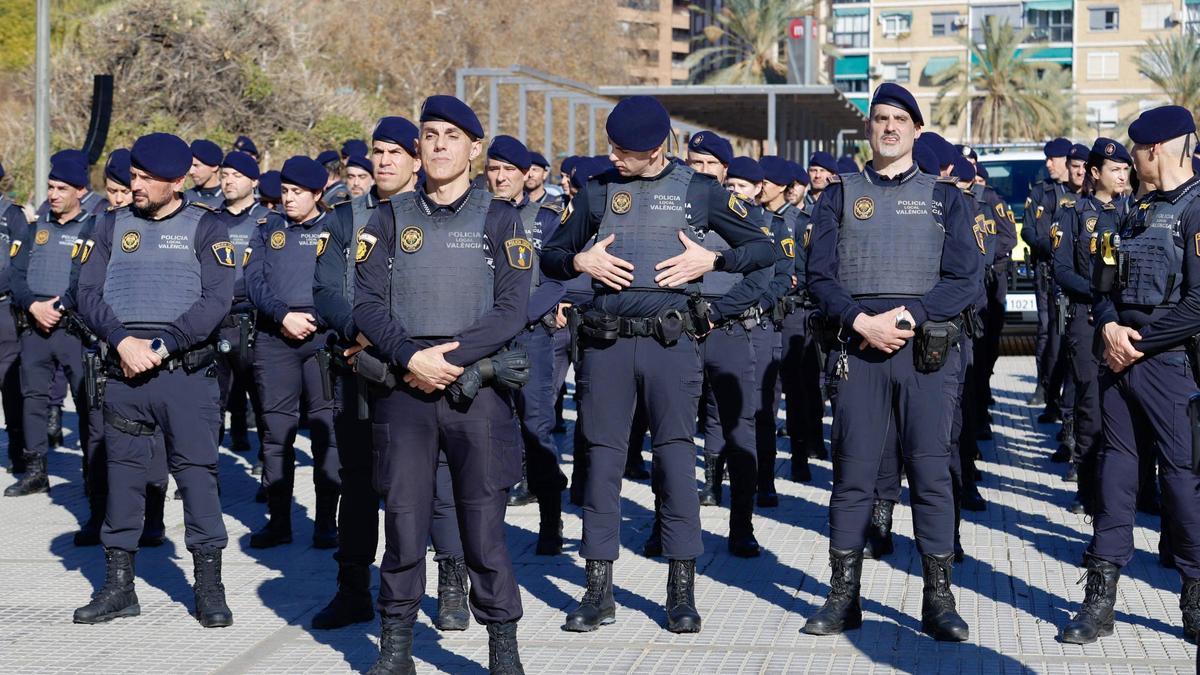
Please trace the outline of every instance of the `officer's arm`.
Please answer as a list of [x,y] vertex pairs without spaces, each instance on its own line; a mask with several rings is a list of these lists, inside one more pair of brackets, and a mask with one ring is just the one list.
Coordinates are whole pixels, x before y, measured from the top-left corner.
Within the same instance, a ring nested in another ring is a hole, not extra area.
[[391,315],[390,298],[390,279],[391,257],[394,251],[395,224],[392,208],[381,207],[376,209],[355,245],[356,250],[354,307],[352,317],[357,329],[371,341],[379,355],[392,364],[406,368],[411,358],[420,348],[409,336],[402,323]]
[[993,192],[991,206],[995,215],[995,221],[997,229],[996,259],[1009,256],[1017,244],[1016,228],[1007,205],[997,194]]
[[1039,182],[1031,187],[1025,203],[1025,207],[1023,221],[1023,226],[1020,233],[1021,238],[1031,249],[1035,249],[1036,245],[1036,209],[1040,205],[1043,192],[1041,183]]
[[[714,181],[706,177],[703,181],[694,179],[689,186],[688,199],[694,205],[702,205],[706,213],[692,212],[698,222],[705,223],[732,247],[724,253],[725,262],[723,272],[745,273],[772,266],[776,261],[776,243],[762,231],[764,225],[763,210],[753,208],[749,202],[740,199]],[[707,190],[707,195],[695,194],[697,189]]]
[[1044,259],[1048,258],[1052,255],[1053,249],[1050,237],[1050,229],[1058,215],[1058,196],[1056,190],[1049,190],[1043,193],[1041,209],[1041,215],[1037,220],[1034,233],[1035,241],[1033,245],[1039,255]]
[[[1090,297],[1090,279],[1086,279],[1075,270],[1074,259],[1076,232],[1080,218],[1076,209],[1064,209],[1064,213],[1052,235],[1054,244],[1052,265],[1055,281],[1068,292],[1073,299],[1080,300]],[[1084,236],[1083,232],[1078,236]]]
[[1189,338],[1200,333],[1200,206],[1194,201],[1184,213],[1182,220],[1183,242],[1183,276],[1180,301],[1162,316],[1137,331],[1143,338],[1133,345],[1145,354],[1157,353],[1182,344]]
[[744,275],[726,294],[713,302],[710,311],[709,318],[714,324],[728,318],[736,317],[757,304],[763,296],[771,280],[774,271],[774,267],[767,267]]
[[333,328],[344,342],[353,342],[357,334],[353,318],[353,307],[345,299],[344,290],[347,261],[346,256],[347,246],[353,255],[357,246],[349,242],[353,234],[352,223],[348,226],[335,210],[329,221],[325,233],[327,240],[316,262],[313,292],[315,309],[320,322]]
[[811,220],[805,216],[797,221],[795,236],[795,256],[794,263],[791,273],[796,277],[796,286],[807,290],[808,274],[808,264],[810,253],[810,245],[806,244],[806,240],[811,243]]
[[35,298],[27,283],[27,276],[30,254],[30,250],[34,244],[33,239],[35,235],[36,225],[30,225],[22,232],[18,230],[13,232],[13,242],[19,242],[16,253],[10,261],[11,272],[10,277],[12,300],[15,306],[27,311],[35,300]]
[[[24,238],[28,226],[23,212],[16,204],[11,204],[4,215],[4,233],[7,238],[4,249],[0,251],[0,255],[12,257],[10,254],[13,241]],[[0,274],[0,294],[11,293],[12,261]]]
[[494,266],[494,305],[477,321],[454,338],[460,346],[445,355],[445,359],[454,365],[467,366],[498,351],[525,327],[532,270],[515,268],[511,265],[504,241],[514,238],[526,238],[517,210],[509,204],[501,201],[493,201],[485,225],[485,244]]
[[[549,278],[543,274],[538,285],[532,291],[528,302],[527,315],[527,323],[533,323],[555,308],[565,295],[565,288],[561,281]],[[541,208],[537,215],[537,220],[542,224],[543,245],[552,236],[558,227],[558,216],[552,209]]]
[[95,230],[92,237],[94,244],[86,259],[81,266],[77,294],[80,312],[85,322],[98,337],[114,348],[123,340],[130,335],[105,300],[103,294],[107,266],[109,261],[114,227],[114,216],[110,213],[104,215],[99,225]]
[[273,292],[267,281],[265,271],[268,240],[273,229],[271,219],[280,216],[269,216],[267,223],[257,226],[250,242],[250,248],[258,254],[252,253],[244,268],[244,278],[247,295],[251,302],[259,312],[269,317],[277,324],[281,324],[289,309]]
[[[599,188],[599,184],[590,181],[580,189],[567,207],[560,225],[551,237],[545,237],[540,262],[541,272],[552,279],[569,280],[579,275],[573,264],[574,255],[581,251],[596,234],[603,214],[605,192]],[[599,198],[599,211],[594,203]]]
[[[773,236],[776,246],[776,262],[765,292],[760,298],[759,305],[762,310],[768,310],[782,297],[787,293],[791,286],[791,276],[796,264],[795,256],[798,251],[793,233],[788,231],[785,221],[781,218],[771,218]],[[787,255],[790,250],[792,255]]]
[[198,224],[196,234],[196,255],[201,267],[201,297],[177,319],[167,325],[161,336],[165,346],[172,353],[185,351],[208,340],[214,334],[224,317],[228,314],[232,301],[236,262],[227,251],[232,249],[226,223],[214,213],[206,213]]
[[68,286],[59,301],[68,309],[76,309],[78,305],[77,296],[78,280],[81,267],[81,260],[85,242],[92,238],[97,220],[97,216],[89,215],[86,222],[81,229],[78,238],[80,243],[77,249],[72,249],[76,256],[72,258]]
[[978,287],[984,255],[977,243],[972,228],[973,222],[963,193],[952,185],[937,183],[934,192],[935,207],[939,201],[942,207],[941,223],[945,230],[945,235],[941,260],[940,279],[918,302],[905,304],[918,327],[927,320],[938,321],[947,321],[958,315],[977,298],[979,291]]
[[837,250],[843,203],[842,186],[834,182],[826,189],[817,203],[811,222],[812,226],[807,264],[808,291],[817,299],[825,316],[839,317],[843,326],[850,331],[857,316],[865,311],[843,286],[837,276],[839,264]]

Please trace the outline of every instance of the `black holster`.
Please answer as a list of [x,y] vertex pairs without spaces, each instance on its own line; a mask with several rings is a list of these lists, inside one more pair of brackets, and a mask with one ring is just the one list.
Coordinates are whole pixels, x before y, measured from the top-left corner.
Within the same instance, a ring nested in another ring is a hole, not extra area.
[[970,305],[963,313],[963,331],[970,337],[975,340],[981,339],[984,335],[985,329],[983,321],[976,307]]
[[31,329],[31,325],[28,313],[23,309],[19,308],[15,303],[10,303],[11,310],[13,315],[14,323],[18,335]]
[[583,311],[578,307],[573,305],[566,308],[564,311],[567,322],[566,327],[569,335],[568,352],[569,363],[578,364],[580,352],[579,345],[580,331],[583,319]]
[[917,372],[930,373],[939,371],[946,363],[954,346],[958,344],[963,329],[957,321],[940,322],[926,321],[917,330],[914,347],[914,361]]
[[235,319],[239,337],[239,348],[238,346],[239,357],[244,361],[249,360],[252,347],[256,337],[256,319],[253,311],[235,315]]
[[323,397],[328,401],[333,401],[333,375],[331,365],[332,355],[329,349],[321,349],[316,352],[315,356],[319,371]]
[[396,388],[397,380],[392,371],[385,362],[364,349],[358,353],[355,359],[355,371],[360,378],[360,382],[364,382],[368,385],[381,387],[388,390]]
[[109,409],[105,409],[103,414],[105,422],[112,427],[124,434],[136,436],[150,436],[154,434],[155,428],[153,424],[144,423],[131,420],[123,417]]
[[1070,306],[1070,299],[1064,294],[1059,294],[1055,296],[1055,327],[1058,335],[1064,335],[1066,331],[1068,316],[1068,310]]
[[578,332],[582,336],[594,341],[603,342],[615,341],[620,335],[620,317],[593,310],[583,313],[580,320]]
[[104,394],[107,382],[107,375],[105,371],[103,357],[98,350],[89,349],[84,351],[84,387],[89,409],[96,410],[103,408]]

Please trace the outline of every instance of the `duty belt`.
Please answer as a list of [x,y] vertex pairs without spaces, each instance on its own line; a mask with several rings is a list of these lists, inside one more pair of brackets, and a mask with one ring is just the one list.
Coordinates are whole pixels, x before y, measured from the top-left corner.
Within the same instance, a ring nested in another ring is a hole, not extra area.
[[[173,355],[163,360],[159,367],[151,371],[139,375],[132,379],[151,376],[161,371],[173,372],[176,368],[181,368],[189,374],[197,372],[206,368],[215,362],[217,350],[215,344],[208,343],[179,354]],[[125,376],[117,350],[108,350],[105,363],[107,376],[123,380],[130,379]]]
[[581,329],[581,334],[590,339],[600,341],[610,341],[622,337],[652,337],[667,345],[673,344],[685,334],[694,335],[694,323],[688,311],[676,309],[667,309],[652,317],[621,317],[594,310],[584,313]]
[[760,308],[756,305],[748,309],[735,317],[728,318],[715,325],[714,329],[724,330],[730,333],[735,326],[740,326],[747,331],[759,327],[763,314]]

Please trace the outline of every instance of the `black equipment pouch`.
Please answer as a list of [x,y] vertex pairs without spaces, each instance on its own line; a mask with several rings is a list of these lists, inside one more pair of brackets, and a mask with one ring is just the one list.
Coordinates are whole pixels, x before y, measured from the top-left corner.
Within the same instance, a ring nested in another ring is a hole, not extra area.
[[1055,296],[1055,328],[1058,335],[1064,335],[1066,332],[1068,309],[1071,303],[1069,298],[1064,294],[1059,294]]
[[788,313],[785,303],[787,295],[772,305],[769,316],[771,320],[777,327],[781,325]]
[[970,337],[975,340],[981,339],[984,335],[984,326],[982,318],[974,306],[969,306],[963,313],[963,322],[964,332]]
[[569,361],[575,364],[579,363],[580,350],[579,345],[580,331],[583,319],[583,312],[575,305],[566,308],[565,313],[567,321],[566,327],[569,335],[568,354]]
[[615,341],[620,335],[620,317],[597,311],[588,311],[583,314],[579,330],[581,335],[592,340],[604,342]]
[[359,352],[355,359],[355,370],[362,380],[371,385],[392,389],[396,387],[396,379],[394,374],[385,362],[365,350]]
[[256,335],[256,319],[253,311],[236,315],[236,320],[239,337],[239,356],[244,362],[250,358],[250,351],[253,346]]
[[1200,473],[1200,393],[1192,395],[1189,400],[1188,407],[1188,411],[1191,433],[1191,467],[1194,473]]
[[[682,311],[675,309],[668,309],[663,311],[656,317],[654,337],[665,346],[674,345],[689,328],[689,322]],[[707,312],[704,317],[707,323]],[[692,326],[698,325],[693,322]]]
[[217,350],[214,345],[209,344],[194,349],[184,353],[179,360],[185,372],[190,374],[204,370],[215,363]]
[[15,326],[18,334],[23,333],[31,329],[31,325],[28,313],[25,310],[18,307],[14,302],[11,306]]
[[329,401],[333,401],[333,375],[331,367],[332,355],[328,349],[321,349],[316,352],[315,356],[319,371],[323,397]]
[[[709,323],[709,318],[711,307],[711,303],[701,295],[691,295],[688,299],[688,313],[691,319],[693,326],[702,326],[706,327]],[[660,321],[673,310],[667,310],[659,315]],[[677,340],[678,336],[674,338]]]
[[939,322],[927,321],[920,326],[915,339],[914,359],[916,370],[923,373],[931,373],[940,370],[947,362],[953,347],[958,343],[962,330],[956,321]]

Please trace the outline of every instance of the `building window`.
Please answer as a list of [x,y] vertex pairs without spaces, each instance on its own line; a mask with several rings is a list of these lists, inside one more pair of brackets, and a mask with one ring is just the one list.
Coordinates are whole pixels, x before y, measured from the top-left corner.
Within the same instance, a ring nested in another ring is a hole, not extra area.
[[1142,4],[1142,30],[1159,30],[1169,27],[1168,22],[1172,14],[1173,6],[1167,3]]
[[1115,52],[1093,52],[1088,54],[1087,61],[1087,79],[1092,80],[1114,80],[1118,78],[1119,70],[1119,54]]
[[868,13],[864,13],[846,15],[840,14],[835,15],[834,32],[834,42],[837,47],[846,48],[865,48],[869,47],[870,19]]
[[1118,101],[1108,100],[1101,101],[1089,101],[1087,104],[1087,123],[1089,127],[1096,129],[1116,126],[1118,118]]
[[983,39],[983,32],[989,20],[999,25],[1007,24],[1011,29],[1018,30],[1024,28],[1024,17],[1021,4],[1011,4],[976,7],[973,11],[975,17],[971,36],[972,42],[981,43]]
[[840,79],[835,81],[837,88],[844,93],[870,93],[870,84],[868,79]]
[[911,32],[912,14],[907,12],[885,12],[880,15],[880,21],[884,37],[894,38],[907,35]]
[[1119,30],[1119,9],[1115,7],[1101,7],[1097,8],[1089,8],[1089,30],[1093,32],[1110,32]]
[[936,37],[943,36],[949,36],[959,29],[962,22],[962,16],[955,12],[934,12],[932,15],[932,36]]
[[1072,10],[1028,10],[1027,15],[1027,26],[1033,29],[1029,41],[1069,42],[1073,40]]
[[886,62],[880,64],[878,74],[883,80],[888,82],[907,83],[910,81],[910,62]]
[[1187,4],[1185,7],[1187,13],[1185,27],[1186,32],[1195,35],[1200,35],[1200,5]]

